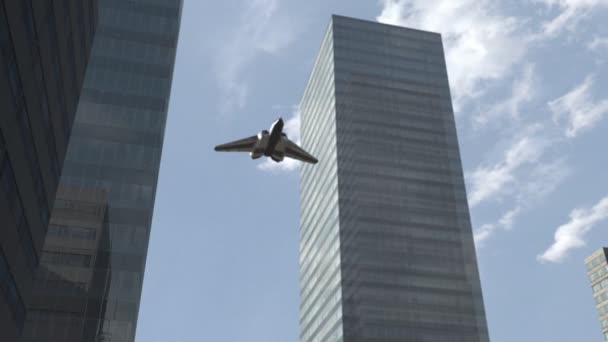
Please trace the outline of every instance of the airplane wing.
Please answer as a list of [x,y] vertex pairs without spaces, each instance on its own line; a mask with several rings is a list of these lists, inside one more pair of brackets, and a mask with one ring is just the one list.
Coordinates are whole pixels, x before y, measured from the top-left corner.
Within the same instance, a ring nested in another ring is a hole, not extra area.
[[282,136],[282,142],[285,146],[285,156],[305,162],[316,164],[318,160],[296,144],[287,138]]
[[215,147],[215,151],[236,152],[251,152],[258,139],[256,135],[250,137],[234,141],[224,144],[219,145]]

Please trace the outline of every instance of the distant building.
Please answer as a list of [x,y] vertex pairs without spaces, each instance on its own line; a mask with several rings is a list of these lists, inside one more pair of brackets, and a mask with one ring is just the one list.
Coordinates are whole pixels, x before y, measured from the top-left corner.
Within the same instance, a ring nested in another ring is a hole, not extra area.
[[301,102],[301,127],[302,147],[320,159],[317,165],[302,165],[301,180],[300,279],[300,341],[417,341],[488,342],[488,334],[451,100],[441,38],[438,34],[338,16],[333,16],[319,52]]
[[69,139],[96,28],[97,18],[97,0],[34,1],[28,0],[0,0],[0,340],[5,341],[16,341],[23,328],[33,280],[39,261],[63,165]]
[[[99,21],[61,178],[62,195],[52,212],[51,227],[45,243],[40,272],[35,276],[39,285],[35,294],[36,302],[31,305],[22,342],[94,341],[99,342],[133,342],[135,337],[158,175],[170,94],[182,7],[182,0],[98,0]],[[103,206],[108,235],[96,216],[78,217],[86,206],[100,210]]]
[[601,248],[585,259],[585,263],[593,294],[598,312],[603,335],[605,341],[608,341],[608,248]]

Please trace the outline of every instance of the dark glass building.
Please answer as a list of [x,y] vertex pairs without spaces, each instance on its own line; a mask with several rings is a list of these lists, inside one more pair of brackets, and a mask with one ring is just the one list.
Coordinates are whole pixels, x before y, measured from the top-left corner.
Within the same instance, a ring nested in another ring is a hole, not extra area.
[[98,0],[99,21],[87,70],[61,178],[61,187],[52,214],[51,222],[41,257],[41,267],[37,274],[32,303],[29,307],[22,341],[79,341],[130,342],[134,341],[164,133],[177,44],[182,5],[182,0]]
[[592,288],[594,298],[598,312],[601,327],[604,341],[608,341],[608,248],[601,248],[585,259],[585,263],[589,280]]
[[67,187],[62,185],[58,190],[52,217],[34,287],[33,300],[27,316],[26,337],[31,333],[30,322],[37,322],[36,331],[39,335],[43,335],[45,341],[97,341],[96,337],[101,331],[101,322],[98,318],[105,314],[107,296],[111,279],[111,264],[106,252],[111,248],[110,241],[108,215],[108,204],[106,192],[101,189],[88,189],[84,187]]
[[0,340],[5,341],[16,341],[24,326],[26,308],[31,302],[32,282],[41,257],[41,253],[61,173],[94,36],[97,19],[97,0],[45,1],[19,0],[0,0]]
[[488,342],[488,334],[452,106],[441,38],[438,34],[333,15],[301,102],[302,146],[320,159],[317,165],[303,165],[301,171],[301,233],[300,244],[301,300],[300,315],[301,341],[415,341]]

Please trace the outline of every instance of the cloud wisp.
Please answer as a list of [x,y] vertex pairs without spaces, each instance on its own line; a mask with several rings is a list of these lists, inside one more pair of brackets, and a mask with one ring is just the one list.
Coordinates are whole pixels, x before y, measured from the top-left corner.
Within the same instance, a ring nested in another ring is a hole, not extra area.
[[564,260],[570,251],[585,245],[584,239],[586,234],[594,228],[598,224],[608,218],[608,196],[602,199],[591,208],[578,208],[573,210],[570,214],[570,219],[567,223],[563,224],[557,228],[554,237],[554,243],[537,257],[540,262],[547,262],[558,263]]
[[565,159],[559,159],[549,162],[538,162],[529,169],[519,174],[525,175],[518,183],[514,184],[513,189],[514,206],[510,209],[503,213],[501,217],[495,222],[491,223],[486,223],[474,231],[475,244],[479,245],[487,240],[496,233],[501,230],[510,230],[514,225],[520,215],[532,209],[548,196],[555,191],[558,187],[571,173],[571,169],[567,164]]
[[543,38],[550,38],[556,36],[565,30],[573,31],[582,20],[591,15],[593,11],[608,8],[608,0],[535,0],[550,8],[558,7],[559,13],[557,16],[543,24],[543,32],[541,36]]
[[275,55],[286,49],[292,42],[296,35],[292,18],[280,8],[278,0],[254,0],[247,3],[234,32],[228,38],[216,57],[216,75],[221,93],[220,104],[220,111],[224,113],[243,108],[246,104],[249,88],[244,74],[253,61],[261,54]]
[[[268,158],[264,158],[266,159],[257,166],[260,170],[272,172],[290,172],[299,169],[301,162],[297,160],[289,158],[285,158],[283,161],[278,163]],[[287,135],[289,139],[299,145],[301,144],[300,133],[300,111],[299,107],[294,107],[291,117],[285,121],[284,131]]]
[[492,236],[499,230],[507,230],[511,229],[517,216],[519,216],[522,210],[522,209],[519,205],[514,208],[510,210],[503,214],[497,222],[484,224],[479,228],[474,231],[474,240],[476,245],[479,246],[482,244]]
[[505,152],[503,158],[494,165],[484,166],[480,166],[467,175],[471,190],[469,196],[469,204],[472,208],[489,199],[496,199],[513,187],[509,187],[516,182],[516,173],[526,165],[530,165],[538,161],[544,152],[547,144],[544,138],[536,135],[540,128],[539,126],[530,126],[524,134],[517,139]]
[[565,117],[567,122],[565,134],[568,138],[574,138],[582,132],[592,129],[602,118],[608,114],[608,100],[595,101],[592,96],[591,92],[594,82],[594,76],[588,75],[583,82],[564,95],[548,103],[549,107],[553,114],[553,118],[556,123],[561,121]]
[[493,123],[497,123],[501,122],[503,118],[508,117],[514,120],[519,120],[521,107],[531,101],[535,95],[535,88],[538,82],[538,77],[536,74],[534,65],[528,63],[524,68],[521,76],[513,82],[510,96],[494,105],[489,109],[481,112],[473,117],[473,126],[476,128],[482,128]]
[[588,43],[587,48],[592,51],[604,50],[608,49],[608,37],[598,37],[596,36]]
[[454,104],[457,111],[466,100],[478,97],[484,92],[483,81],[498,80],[509,74],[513,66],[522,60],[528,48],[523,30],[523,22],[513,17],[499,13],[492,2],[488,0],[439,0],[435,1],[421,0],[382,0],[383,9],[377,20],[384,23],[412,27],[442,33]]

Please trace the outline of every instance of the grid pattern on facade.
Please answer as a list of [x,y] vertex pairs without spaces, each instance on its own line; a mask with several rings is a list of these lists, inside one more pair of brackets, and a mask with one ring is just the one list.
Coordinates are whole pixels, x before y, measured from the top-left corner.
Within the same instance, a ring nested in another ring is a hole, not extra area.
[[317,166],[303,165],[301,181],[301,203],[302,209],[300,239],[300,271],[301,275],[300,336],[301,341],[326,340],[336,341],[341,339],[342,330],[341,321],[341,303],[339,237],[337,178],[333,65],[333,42],[331,26],[325,36],[301,102],[302,146],[324,162]]
[[[301,341],[489,341],[455,127],[441,37],[437,34],[337,16],[333,16],[329,31],[332,55],[325,70],[316,63],[302,102],[302,138],[304,147],[319,156],[319,165],[302,167],[302,243],[301,271],[303,275]],[[321,102],[325,98],[315,94],[324,79],[329,79],[333,88],[331,110],[313,110],[308,104],[314,100]],[[324,211],[317,208],[332,209],[337,227],[308,219]],[[338,265],[334,287],[308,280],[326,279],[328,263]],[[307,240],[307,232],[321,231],[334,233],[337,228],[338,235],[314,241]],[[306,291],[327,294],[321,301],[309,302]],[[339,312],[339,326],[324,315]],[[322,255],[316,259],[309,258],[310,251],[319,251]],[[342,330],[332,335],[316,335],[333,329]],[[321,61],[325,53],[326,38],[319,54]],[[335,198],[337,204],[320,202],[327,198]],[[329,182],[317,189],[314,182]],[[323,156],[324,151],[331,151],[330,156]],[[329,244],[336,250],[325,250]]]
[[585,260],[585,265],[592,290],[594,299],[598,313],[603,336],[605,341],[608,341],[608,248],[602,248],[594,253]]
[[[38,292],[38,303],[30,309],[35,313],[27,319],[24,341],[96,341],[133,342],[135,336],[147,249],[176,50],[182,4],[182,0],[99,0],[99,23],[71,135],[60,186],[70,191],[54,207],[48,236],[43,251],[42,267],[36,278],[46,287]],[[87,194],[103,194],[103,202],[96,206],[104,210],[103,220],[78,211],[87,207]],[[71,305],[56,307],[50,304],[62,301]],[[66,209],[66,201],[75,203]]]
[[40,260],[41,252],[63,164],[72,125],[96,26],[96,0],[37,1],[31,0],[0,0],[0,224],[0,247],[11,277],[2,278],[10,284],[4,298],[0,292],[0,329],[3,340],[14,341],[18,339],[25,324],[26,309],[31,300],[32,281]]

